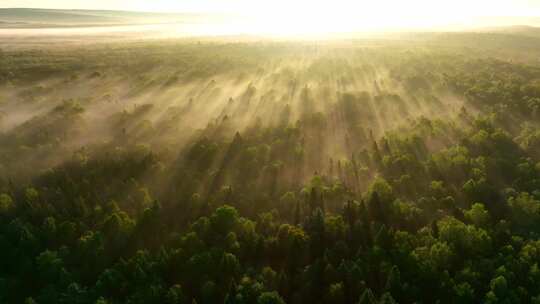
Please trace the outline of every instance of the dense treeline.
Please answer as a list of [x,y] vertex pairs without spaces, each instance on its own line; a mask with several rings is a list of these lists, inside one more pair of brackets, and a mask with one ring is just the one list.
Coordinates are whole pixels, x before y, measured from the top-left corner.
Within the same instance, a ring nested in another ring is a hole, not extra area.
[[[258,47],[236,45],[204,64],[223,64],[223,70],[209,69],[205,75],[182,74],[205,66],[188,60],[180,75],[150,73],[141,66],[129,71],[143,73],[137,78],[154,77],[151,87],[186,86],[202,77],[204,86],[211,87],[222,71],[249,81],[203,127],[193,129],[178,124],[206,108],[198,104],[215,95],[197,93],[198,99],[167,107],[165,115],[153,115],[164,104],[150,103],[113,108],[105,115],[106,131],[92,139],[87,136],[97,128],[91,109],[96,100],[83,98],[64,100],[47,109],[39,99],[58,95],[53,86],[35,86],[16,62],[1,71],[18,90],[5,93],[39,113],[0,133],[0,302],[13,303],[485,303],[540,303],[540,112],[540,68],[437,50],[397,50],[392,48],[332,50],[313,58],[304,47],[270,46],[262,53]],[[262,60],[275,89],[285,85],[283,97],[250,78],[264,77]],[[205,62],[211,47],[190,45],[184,52]],[[80,86],[70,66],[61,86]],[[111,78],[85,70],[84,82]],[[125,96],[137,96],[140,83],[133,79]],[[308,65],[291,59],[302,49]],[[269,68],[289,60],[293,62],[287,69]],[[231,66],[227,65],[228,51],[238,55]],[[165,49],[151,54],[150,59],[164,56]],[[113,73],[118,62],[103,63]],[[14,62],[32,58],[21,54]],[[5,102],[7,115],[13,103]]]

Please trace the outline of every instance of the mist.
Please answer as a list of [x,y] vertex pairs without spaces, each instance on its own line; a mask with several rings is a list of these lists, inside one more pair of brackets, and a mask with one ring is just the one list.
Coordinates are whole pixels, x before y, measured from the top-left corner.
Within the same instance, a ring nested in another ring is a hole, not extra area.
[[[540,242],[540,34],[536,17],[479,18],[461,15],[454,4],[413,1],[387,8],[376,2],[359,14],[350,1],[284,4],[263,4],[231,9],[236,15],[209,12],[159,13],[87,10],[0,9],[0,303],[168,303],[173,304],[194,303],[535,303],[539,301],[538,271]],[[449,9],[425,19],[405,18],[422,12]],[[506,7],[495,0],[487,14]],[[164,2],[154,2],[151,10],[159,11]],[[471,13],[483,7],[471,2]]]

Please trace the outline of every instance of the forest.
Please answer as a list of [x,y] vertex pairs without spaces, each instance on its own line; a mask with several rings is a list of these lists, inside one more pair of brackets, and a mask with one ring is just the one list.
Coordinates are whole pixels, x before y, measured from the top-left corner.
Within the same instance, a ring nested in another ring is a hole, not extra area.
[[274,304],[289,303],[540,303],[540,35],[530,29],[517,28],[510,31],[485,33],[411,34],[387,38],[338,39],[326,42],[228,38],[140,40],[58,45],[0,44],[0,302],[33,304],[206,303]]

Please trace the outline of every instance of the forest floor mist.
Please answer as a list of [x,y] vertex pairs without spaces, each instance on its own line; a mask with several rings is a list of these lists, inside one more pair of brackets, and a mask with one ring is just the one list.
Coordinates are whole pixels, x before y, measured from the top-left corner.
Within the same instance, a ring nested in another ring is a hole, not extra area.
[[118,25],[103,27],[0,29],[0,245],[0,301],[35,303],[269,303],[425,303],[536,302],[540,293],[538,282],[540,215],[540,32],[535,28],[521,27],[470,32],[378,33],[292,38],[251,35],[163,33],[161,25]]

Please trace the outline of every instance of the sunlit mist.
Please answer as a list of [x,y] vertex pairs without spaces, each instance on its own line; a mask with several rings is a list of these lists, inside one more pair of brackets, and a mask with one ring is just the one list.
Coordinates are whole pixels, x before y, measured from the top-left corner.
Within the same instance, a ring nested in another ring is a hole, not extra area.
[[[208,23],[204,29],[198,28],[199,32],[211,34],[275,34],[279,35],[320,34],[342,32],[397,31],[435,29],[454,30],[482,26],[509,25],[501,17],[534,16],[540,14],[540,5],[535,1],[522,0],[518,1],[488,0],[470,1],[461,0],[453,1],[435,1],[423,0],[401,1],[396,0],[364,1],[343,0],[331,1],[287,1],[283,0],[271,1],[252,1],[240,0],[218,1],[211,0],[193,1],[158,0],[154,1],[94,1],[90,2],[57,0],[53,1],[38,1],[7,0],[0,4],[9,7],[69,8],[78,9],[110,9],[119,10],[164,13],[168,15],[148,17],[147,23],[164,23],[179,22],[179,18],[171,18],[171,14],[180,13],[188,13],[209,14],[198,21]],[[216,13],[227,18],[215,19]]]
[[0,303],[37,304],[201,303],[252,304],[536,303],[540,301],[540,0],[0,0]]

